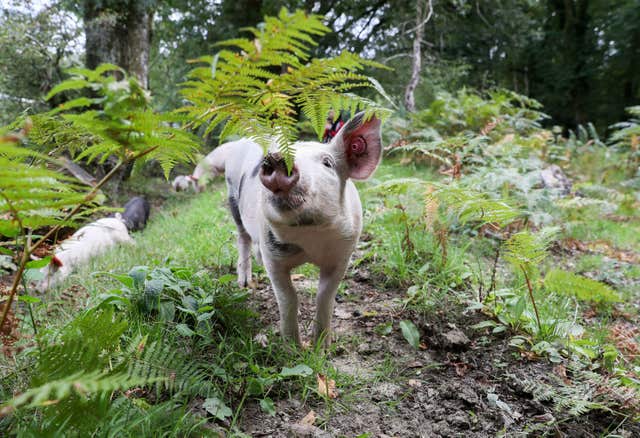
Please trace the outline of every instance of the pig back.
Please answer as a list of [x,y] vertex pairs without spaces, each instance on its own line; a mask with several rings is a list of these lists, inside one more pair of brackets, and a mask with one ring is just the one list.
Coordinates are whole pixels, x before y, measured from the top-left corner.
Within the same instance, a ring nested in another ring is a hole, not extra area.
[[225,163],[225,177],[228,190],[229,206],[234,220],[240,231],[246,231],[253,241],[257,242],[259,238],[259,204],[261,185],[258,175],[263,158],[263,148],[252,140],[244,139],[233,143],[233,152],[229,154]]

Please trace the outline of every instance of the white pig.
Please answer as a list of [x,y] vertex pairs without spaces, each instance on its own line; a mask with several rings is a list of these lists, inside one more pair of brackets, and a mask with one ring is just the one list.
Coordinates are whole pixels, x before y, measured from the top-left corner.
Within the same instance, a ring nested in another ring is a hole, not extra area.
[[190,175],[179,175],[173,180],[172,185],[173,189],[177,192],[186,191],[190,189],[196,192],[201,191],[198,185],[197,180]]
[[376,169],[381,159],[380,119],[373,117],[365,122],[363,113],[359,113],[345,125],[329,144],[313,142],[299,142],[294,145],[296,153],[292,172],[288,173],[282,155],[273,151],[264,156],[262,147],[248,139],[225,144],[211,152],[209,162],[212,168],[225,171],[230,209],[239,233],[237,242],[239,255],[237,266],[238,283],[245,287],[251,280],[251,248],[252,244],[257,260],[263,262],[273,287],[280,312],[281,335],[299,344],[300,340],[297,320],[298,300],[290,275],[292,269],[304,263],[313,263],[321,269],[316,303],[314,340],[330,345],[330,326],[335,295],[362,230],[362,208],[357,190],[351,179],[362,180],[368,178]]
[[226,144],[220,146],[203,158],[198,164],[191,175],[180,175],[175,178],[172,185],[175,191],[185,191],[190,189],[197,193],[203,191],[209,180],[219,175],[224,173],[224,161],[230,150]]
[[118,213],[116,217],[102,218],[81,228],[70,237],[62,242],[56,250],[50,264],[41,270],[45,277],[36,284],[36,289],[41,292],[57,285],[65,279],[74,269],[119,243],[134,243],[124,222]]

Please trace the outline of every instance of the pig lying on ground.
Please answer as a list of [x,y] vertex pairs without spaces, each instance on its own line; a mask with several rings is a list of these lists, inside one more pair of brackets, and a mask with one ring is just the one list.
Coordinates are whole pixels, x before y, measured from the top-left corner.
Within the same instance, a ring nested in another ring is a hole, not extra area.
[[75,268],[119,243],[134,243],[128,231],[138,231],[144,228],[149,217],[150,207],[148,201],[141,197],[134,197],[125,204],[123,212],[112,217],[100,219],[81,228],[58,246],[50,264],[41,270],[45,277],[36,284],[36,289],[42,292],[61,283]]
[[129,231],[139,231],[145,228],[150,212],[150,206],[147,200],[142,197],[134,197],[127,202],[124,206],[124,211],[118,216],[125,224]]
[[330,342],[330,326],[335,296],[361,232],[362,226],[362,208],[357,190],[351,179],[364,180],[375,171],[381,159],[380,119],[375,118],[365,121],[363,113],[359,113],[344,126],[330,143],[300,142],[295,144],[296,154],[292,171],[289,175],[283,158],[278,152],[270,152],[264,158],[262,147],[247,139],[225,144],[214,150],[207,158],[212,168],[224,170],[227,183],[230,209],[238,230],[238,257],[237,270],[239,285],[246,286],[251,280],[251,244],[258,261],[263,262],[274,289],[280,313],[281,334],[286,338],[300,343],[297,319],[298,299],[289,274],[293,268],[308,262],[317,265],[320,269],[314,332],[315,341],[322,340],[327,347]]

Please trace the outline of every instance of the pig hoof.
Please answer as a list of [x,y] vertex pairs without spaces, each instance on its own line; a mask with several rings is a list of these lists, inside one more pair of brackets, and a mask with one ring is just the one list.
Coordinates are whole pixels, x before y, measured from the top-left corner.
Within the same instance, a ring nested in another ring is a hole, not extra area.
[[239,287],[244,288],[256,289],[257,287],[257,283],[252,280],[251,277],[239,277],[237,281]]

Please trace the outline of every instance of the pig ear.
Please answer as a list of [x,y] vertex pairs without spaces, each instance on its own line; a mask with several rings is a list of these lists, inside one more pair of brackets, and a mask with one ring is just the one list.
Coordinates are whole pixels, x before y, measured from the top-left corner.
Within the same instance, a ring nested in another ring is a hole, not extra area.
[[332,145],[336,152],[337,157],[345,162],[347,177],[360,180],[368,178],[376,169],[381,160],[382,153],[382,148],[380,130],[381,120],[374,116],[365,121],[364,112],[360,112],[345,124],[333,140]]

